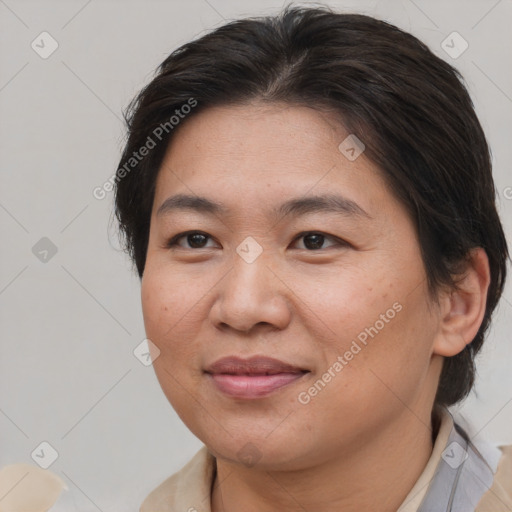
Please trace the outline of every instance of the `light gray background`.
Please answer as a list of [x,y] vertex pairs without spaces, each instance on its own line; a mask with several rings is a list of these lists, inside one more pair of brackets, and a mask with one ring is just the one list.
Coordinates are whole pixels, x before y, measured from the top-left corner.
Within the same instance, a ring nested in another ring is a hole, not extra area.
[[[1,352],[0,373],[0,467],[14,462],[34,463],[30,453],[45,440],[60,453],[50,468],[69,485],[54,510],[79,511],[135,511],[151,488],[182,466],[202,445],[181,422],[163,396],[151,367],[145,367],[133,356],[133,350],[145,337],[140,306],[138,281],[111,228],[112,195],[97,201],[91,193],[116,171],[124,134],[121,112],[133,95],[150,79],[156,66],[176,47],[230,19],[245,15],[275,13],[282,5],[281,0],[79,1],[42,1],[0,0],[0,141],[1,161],[0,218],[2,237],[0,276]],[[435,52],[463,72],[493,150],[500,209],[510,241],[512,221],[511,129],[512,123],[512,43],[511,39],[512,1],[466,1],[337,1],[328,2],[341,10],[364,12],[390,21],[422,38]],[[512,296],[509,285],[479,363],[478,393],[473,393],[459,412],[472,424],[472,433],[496,443],[512,443],[512,346],[509,333],[512,326]],[[440,43],[453,31],[458,31],[470,46],[456,61],[445,53]],[[60,46],[48,59],[42,59],[30,46],[43,30],[49,32]],[[38,260],[31,249],[42,237],[48,237],[59,251],[46,262]]]

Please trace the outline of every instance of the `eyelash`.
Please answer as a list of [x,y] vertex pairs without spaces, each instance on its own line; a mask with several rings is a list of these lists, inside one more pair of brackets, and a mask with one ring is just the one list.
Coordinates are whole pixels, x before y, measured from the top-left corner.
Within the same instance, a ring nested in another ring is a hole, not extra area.
[[[294,242],[309,235],[320,235],[330,240],[335,242],[339,246],[349,247],[351,245],[349,243],[337,237],[318,231],[305,231],[300,233],[294,238]],[[194,230],[184,232],[179,233],[172,237],[166,244],[167,248],[171,249],[177,246],[180,247],[177,243],[180,239],[185,237],[189,235],[198,234],[202,235],[209,239],[214,239],[205,232]],[[185,249],[197,250],[202,249],[209,248],[207,247],[191,248],[185,247]],[[322,249],[309,250],[307,249],[300,249],[310,252],[316,252],[322,250]]]

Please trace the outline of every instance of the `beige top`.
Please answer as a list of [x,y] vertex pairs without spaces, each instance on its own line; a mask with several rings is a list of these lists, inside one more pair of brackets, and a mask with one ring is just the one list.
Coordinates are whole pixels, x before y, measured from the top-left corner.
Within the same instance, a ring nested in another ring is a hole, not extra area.
[[47,512],[55,503],[63,489],[67,489],[67,487],[60,477],[49,471],[34,465],[23,463],[18,463],[5,466],[0,469],[0,512]]
[[[164,481],[147,496],[140,508],[140,512],[211,512],[211,490],[215,472],[215,458],[208,451],[204,445],[182,469]],[[512,445],[498,447],[501,454],[492,486],[482,497],[474,512],[512,512]],[[453,425],[453,418],[448,411],[442,410],[441,415],[441,420],[438,432],[431,456],[424,470],[397,512],[416,512],[427,491],[428,486],[434,475],[437,466],[440,461]]]

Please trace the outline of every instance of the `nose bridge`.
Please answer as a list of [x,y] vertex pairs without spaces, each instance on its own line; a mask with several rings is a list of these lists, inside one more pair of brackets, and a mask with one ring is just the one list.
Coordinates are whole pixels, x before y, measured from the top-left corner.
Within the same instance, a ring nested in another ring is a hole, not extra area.
[[212,307],[212,320],[218,324],[226,324],[237,330],[246,332],[252,329],[254,325],[263,323],[283,328],[289,320],[289,311],[286,299],[279,281],[269,267],[270,259],[270,253],[263,253],[261,246],[257,247],[253,240],[246,240],[237,247],[236,253],[233,257],[233,266],[221,282],[216,304]]
[[258,297],[264,292],[265,286],[268,290],[268,273],[271,271],[267,268],[271,258],[269,249],[263,247],[261,237],[259,242],[251,236],[247,236],[237,247],[232,260],[233,266],[231,278],[233,282],[230,291],[240,295],[242,299],[245,295]]

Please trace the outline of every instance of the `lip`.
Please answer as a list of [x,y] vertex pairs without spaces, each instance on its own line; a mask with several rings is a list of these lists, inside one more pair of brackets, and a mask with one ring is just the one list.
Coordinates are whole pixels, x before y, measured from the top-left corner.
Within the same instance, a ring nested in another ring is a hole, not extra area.
[[217,389],[230,397],[244,399],[253,399],[262,398],[302,378],[302,377],[310,371],[277,359],[261,356],[255,356],[245,359],[235,356],[230,356],[218,360],[206,368],[205,372]]

